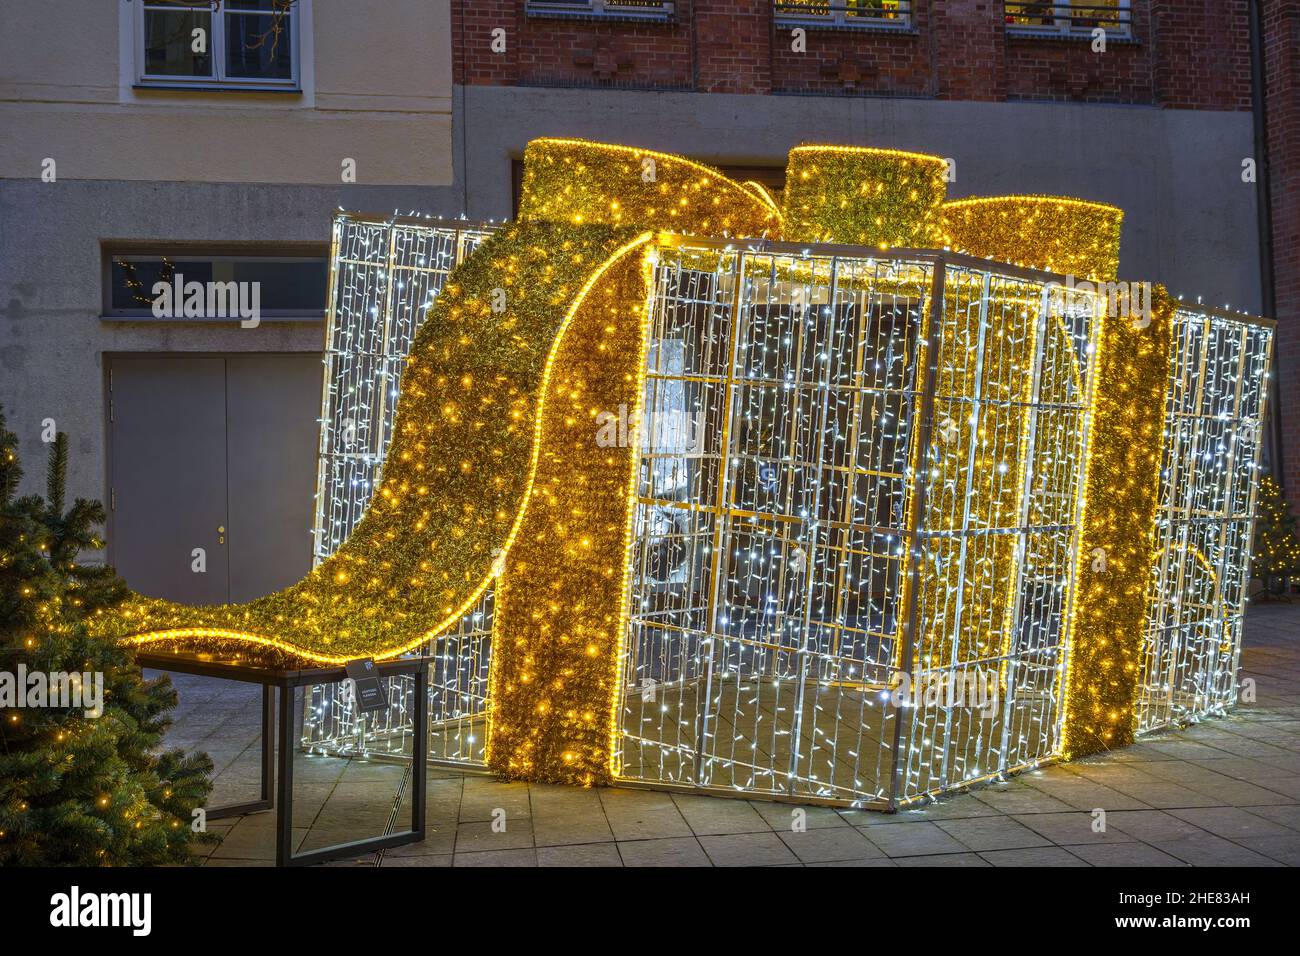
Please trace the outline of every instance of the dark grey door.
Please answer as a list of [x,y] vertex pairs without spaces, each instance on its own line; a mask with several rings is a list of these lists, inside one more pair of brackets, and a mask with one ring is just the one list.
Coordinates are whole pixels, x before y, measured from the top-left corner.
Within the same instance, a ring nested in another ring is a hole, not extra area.
[[190,604],[223,603],[229,599],[228,554],[224,542],[227,519],[225,360],[221,358],[157,358],[113,358],[110,367],[110,413],[111,497],[110,558],[129,585],[140,593]]
[[281,589],[300,579],[310,570],[323,363],[318,356],[252,355],[227,358],[227,395],[228,501],[230,557],[230,601],[241,602]]
[[[301,578],[310,567],[312,513],[322,366],[317,355],[248,355],[223,357],[135,357],[110,359],[112,508],[108,554],[129,585],[142,593],[194,604],[241,602],[277,590]],[[197,571],[195,549],[203,549],[204,571]]]

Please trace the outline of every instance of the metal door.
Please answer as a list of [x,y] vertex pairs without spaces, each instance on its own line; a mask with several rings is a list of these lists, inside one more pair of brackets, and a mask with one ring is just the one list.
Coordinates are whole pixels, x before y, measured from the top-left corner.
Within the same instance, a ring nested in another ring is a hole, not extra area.
[[311,529],[322,365],[317,355],[264,355],[110,358],[111,559],[127,582],[139,592],[191,604],[242,602],[280,589],[302,578],[311,567]]
[[110,359],[110,428],[111,492],[110,559],[131,587],[144,594],[190,604],[224,603],[229,597],[229,572],[225,387],[225,360],[218,357],[135,357]]
[[316,355],[252,355],[229,357],[226,361],[226,416],[230,573],[229,600],[241,603],[288,586],[304,577],[311,568],[313,505],[319,424],[318,419],[323,365]]

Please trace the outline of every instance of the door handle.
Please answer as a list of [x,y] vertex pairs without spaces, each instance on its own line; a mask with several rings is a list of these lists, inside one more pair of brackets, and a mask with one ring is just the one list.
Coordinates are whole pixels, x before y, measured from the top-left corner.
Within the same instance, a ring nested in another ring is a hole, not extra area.
[[219,536],[218,541],[219,544],[225,544],[225,529],[224,525],[219,525],[216,530],[217,530]]

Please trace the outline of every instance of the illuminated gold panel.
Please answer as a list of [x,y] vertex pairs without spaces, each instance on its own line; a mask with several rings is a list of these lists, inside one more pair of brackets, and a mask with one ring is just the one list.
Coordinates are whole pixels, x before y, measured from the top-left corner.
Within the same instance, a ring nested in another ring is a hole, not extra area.
[[489,583],[493,565],[508,548],[520,522],[539,451],[538,412],[558,334],[601,265],[635,233],[608,226],[532,223],[512,226],[488,239],[453,275],[415,341],[403,378],[394,434],[383,480],[365,517],[342,548],[295,586],[244,605],[189,607],[138,595],[95,621],[101,632],[133,640],[214,652],[254,652],[325,662],[396,656],[418,646],[456,622]]
[[[1015,196],[968,199],[943,205],[945,243],[971,254],[1100,281],[1095,307],[1103,325],[1087,460],[1087,488],[1067,643],[1067,676],[1062,734],[1065,754],[1076,756],[1125,745],[1133,739],[1154,520],[1159,486],[1159,468],[1173,305],[1162,289],[1152,293],[1150,322],[1118,311],[1119,300],[1104,284],[1114,282],[1118,269],[1122,211],[1112,206],[1059,197]],[[1010,577],[1017,556],[1005,547],[987,569],[992,586]],[[1012,457],[1016,470],[1025,468],[1024,453]],[[999,599],[1010,607],[1015,595],[1003,594]]]
[[626,570],[636,451],[634,430],[622,446],[605,447],[597,440],[607,416],[625,413],[633,424],[640,397],[648,275],[644,249],[629,245],[587,296],[561,342],[542,417],[543,449],[525,518],[496,591],[493,662],[489,696],[488,768],[516,778],[588,785],[608,781],[621,640],[625,630]]
[[[1045,300],[1037,291],[1023,295],[1012,285],[990,294],[988,326],[945,320],[952,333],[941,336],[937,396],[981,395],[986,403],[977,433],[972,435],[958,419],[941,446],[939,481],[956,482],[958,498],[968,495],[982,506],[970,519],[974,528],[1007,529],[1021,525],[1028,462],[1043,452],[1028,445],[1032,434],[1027,413],[1035,380],[1034,363],[1040,355],[1069,353],[1059,312],[1072,295],[1065,290]],[[1113,279],[1118,262],[1121,209],[1062,197],[1009,197],[982,198],[945,203],[942,210],[946,243],[969,254],[1036,268]],[[973,624],[955,635],[957,661],[1009,655],[1016,597],[1009,585],[1016,581],[1017,537],[994,534],[984,548],[964,548],[923,577],[931,599],[937,601],[954,568],[962,568],[964,617]],[[934,652],[953,636],[939,634],[925,636],[917,645],[917,659],[922,667],[939,663]],[[1065,384],[1070,378],[1047,376],[1043,382]],[[1033,514],[1024,517],[1032,523],[1050,523]],[[1059,340],[1038,343],[1039,334]],[[945,308],[954,307],[951,295]]]
[[[610,780],[618,694],[618,668],[625,627],[628,554],[637,436],[634,426],[623,446],[602,448],[597,438],[603,416],[626,413],[635,427],[641,392],[649,278],[646,258],[627,249],[593,287],[562,341],[541,424],[543,454],[519,536],[497,590],[489,700],[488,767],[513,777],[589,785]],[[576,140],[536,140],[526,149],[521,219],[545,218],[574,223],[600,222],[651,229],[756,236],[773,229],[779,217],[767,194],[737,185],[717,171],[669,154]]]
[[[923,615],[925,625],[916,638],[914,661],[920,670],[993,658],[1000,654],[1011,622],[1004,620],[1012,601],[1013,561],[1020,535],[1012,532],[1022,525],[1029,410],[1036,405],[1034,367],[1044,351],[1039,341],[1041,298],[1034,286],[1005,281],[985,292],[981,273],[955,271],[949,274],[938,341],[932,463],[927,480],[931,488],[927,531],[950,533],[933,537],[927,545],[935,559],[922,564],[920,605],[937,613]],[[970,322],[966,314],[975,302],[988,312],[986,321]],[[960,622],[949,608],[961,607]],[[941,488],[945,506],[937,506]]]
[[938,243],[939,209],[946,192],[947,162],[939,157],[893,150],[839,146],[810,145],[797,147],[789,153],[783,212],[784,216],[783,239],[796,242],[830,242],[877,247],[935,247]]
[[1118,270],[1122,209],[1105,204],[1053,196],[997,196],[956,200],[942,204],[943,245],[974,255],[1069,276],[1113,280]]
[[718,170],[674,155],[630,147],[568,139],[536,139],[527,146],[519,214],[521,221],[540,220],[570,223],[604,223],[712,236],[759,237],[774,235],[779,228],[780,214],[765,190],[733,182]]
[[1098,387],[1094,390],[1091,439],[1087,461],[1087,486],[1071,616],[1063,730],[1063,753],[1069,759],[1123,746],[1132,741],[1136,727],[1135,706],[1140,682],[1150,569],[1155,558],[1154,522],[1159,498],[1164,419],[1175,303],[1162,287],[1155,286],[1150,316],[1106,316],[1098,361]]

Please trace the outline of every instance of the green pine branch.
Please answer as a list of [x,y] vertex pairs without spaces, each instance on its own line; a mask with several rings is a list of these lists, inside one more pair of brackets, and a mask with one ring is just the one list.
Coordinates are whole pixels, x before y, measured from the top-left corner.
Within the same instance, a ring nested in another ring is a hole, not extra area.
[[0,410],[0,669],[12,670],[21,662],[32,672],[103,674],[103,713],[89,718],[82,707],[0,708],[0,865],[155,865],[190,862],[191,813],[208,799],[212,763],[206,755],[161,750],[177,695],[168,677],[144,680],[129,647],[92,636],[86,626],[86,616],[123,598],[126,588],[110,566],[79,563],[81,554],[104,547],[99,530],[106,516],[101,503],[78,498],[67,508],[68,441],[61,433],[50,448],[45,496],[16,497],[21,472],[15,435],[7,430]]

